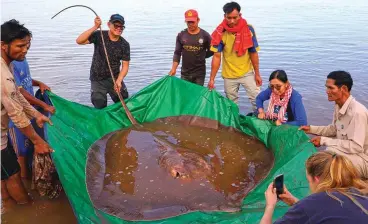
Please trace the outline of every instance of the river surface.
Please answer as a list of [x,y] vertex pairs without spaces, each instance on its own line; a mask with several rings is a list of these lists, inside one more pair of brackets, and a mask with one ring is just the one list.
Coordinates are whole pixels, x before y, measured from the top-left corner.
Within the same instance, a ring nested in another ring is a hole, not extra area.
[[[55,93],[69,100],[91,106],[89,72],[93,50],[93,45],[80,46],[74,41],[80,33],[93,26],[94,14],[85,8],[74,8],[64,12],[51,21],[52,16],[65,7],[75,4],[84,4],[90,6],[100,15],[103,22],[103,28],[107,28],[106,24],[111,14],[120,13],[125,17],[126,25],[123,35],[129,42],[131,47],[131,61],[128,75],[125,80],[130,93],[134,94],[144,87],[166,75],[171,68],[172,58],[177,33],[185,27],[184,12],[191,7],[197,9],[201,18],[200,27],[211,33],[223,18],[222,6],[227,1],[219,0],[206,1],[190,0],[183,1],[155,0],[120,1],[114,0],[107,1],[85,0],[74,1],[68,0],[61,1],[43,0],[2,0],[1,5],[1,23],[14,18],[24,23],[33,33],[32,46],[27,56],[33,78],[42,81],[50,86]],[[334,70],[345,70],[351,72],[354,82],[352,93],[355,98],[368,107],[368,83],[367,79],[368,65],[368,2],[364,0],[306,0],[302,1],[288,0],[260,0],[256,1],[241,1],[243,15],[255,28],[260,46],[260,69],[264,82],[262,89],[267,87],[269,74],[276,69],[285,69],[294,88],[302,94],[310,124],[327,124],[332,121],[333,103],[328,102],[324,86],[327,74]],[[64,199],[54,201],[54,206],[65,214],[59,219],[53,219],[50,212],[38,212],[38,216],[29,216],[33,221],[39,219],[39,224],[48,219],[54,223],[70,223],[72,211]],[[13,217],[3,216],[3,221],[10,223],[27,223],[29,212],[23,212],[23,207],[19,210],[23,215],[13,212]],[[239,105],[241,113],[247,113],[250,107],[245,91],[241,88]],[[215,83],[217,91],[223,94],[223,81],[219,71]],[[208,81],[211,60],[207,60],[207,71],[206,84]],[[181,73],[179,67],[177,77]],[[42,206],[43,201],[37,201]]]

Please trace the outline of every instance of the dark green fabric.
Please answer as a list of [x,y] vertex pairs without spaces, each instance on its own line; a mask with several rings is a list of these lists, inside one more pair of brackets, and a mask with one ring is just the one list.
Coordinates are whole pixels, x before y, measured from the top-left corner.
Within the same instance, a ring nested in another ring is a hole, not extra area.
[[[235,104],[215,91],[210,91],[206,88],[172,77],[166,76],[143,89],[125,102],[133,115],[140,123],[153,121],[157,119],[171,116],[190,115],[204,117],[216,120],[226,126],[232,126],[249,135],[255,136],[275,153],[275,165],[266,179],[261,183],[244,199],[241,212],[236,213],[212,212],[195,212],[159,221],[145,222],[140,223],[258,223],[263,214],[265,203],[264,192],[275,175],[284,173],[285,183],[290,191],[297,197],[305,197],[308,193],[308,185],[305,175],[305,160],[317,150],[308,140],[307,135],[293,127],[285,125],[277,127],[267,121],[262,121],[252,117],[239,116],[239,109]],[[88,194],[85,181],[86,158],[89,147],[97,140],[108,133],[131,125],[120,103],[115,104],[100,110],[68,101],[52,93],[49,93],[50,98],[57,111],[52,117],[53,126],[47,126],[48,140],[55,151],[52,155],[64,188],[73,208],[79,223],[123,223],[128,222],[94,209]],[[280,201],[275,211],[274,218],[282,216],[287,211],[287,206]]]

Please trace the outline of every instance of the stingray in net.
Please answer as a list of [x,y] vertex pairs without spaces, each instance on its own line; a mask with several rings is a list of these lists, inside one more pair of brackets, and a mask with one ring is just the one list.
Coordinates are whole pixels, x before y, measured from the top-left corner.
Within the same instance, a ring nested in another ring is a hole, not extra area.
[[86,171],[87,187],[91,200],[96,208],[125,220],[154,220],[163,219],[195,211],[217,211],[236,212],[240,210],[243,199],[258,183],[264,179],[273,166],[273,154],[260,142],[232,128],[227,128],[219,125],[217,121],[202,118],[187,116],[160,119],[153,122],[120,130],[107,134],[91,146],[88,155]]

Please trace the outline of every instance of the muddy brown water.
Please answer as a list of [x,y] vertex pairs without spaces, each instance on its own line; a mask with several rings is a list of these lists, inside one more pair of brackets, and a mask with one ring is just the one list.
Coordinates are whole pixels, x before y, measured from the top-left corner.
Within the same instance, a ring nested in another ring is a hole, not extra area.
[[196,118],[196,125],[185,124],[189,117],[183,119],[165,119],[145,124],[141,127],[133,127],[110,133],[93,144],[88,154],[87,169],[87,187],[91,200],[96,208],[125,220],[154,220],[167,218],[198,210],[203,211],[221,211],[234,212],[239,211],[243,199],[269,172],[273,165],[273,154],[260,142],[235,130],[216,125],[215,128],[203,127],[214,121]]
[[29,190],[32,182],[28,180],[24,180],[25,185],[27,189],[32,196],[34,201],[32,203],[24,205],[18,205],[7,207],[8,209],[5,213],[1,215],[1,223],[6,224],[21,224],[36,223],[41,224],[45,223],[60,224],[76,224],[77,222],[72,209],[66,196],[63,192],[59,198],[50,200],[46,197],[40,197],[36,191]]

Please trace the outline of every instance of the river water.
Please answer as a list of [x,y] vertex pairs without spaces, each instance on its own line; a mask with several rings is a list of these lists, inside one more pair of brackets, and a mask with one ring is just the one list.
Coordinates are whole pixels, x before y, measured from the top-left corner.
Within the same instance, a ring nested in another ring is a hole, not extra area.
[[[183,15],[185,10],[191,8],[197,9],[201,18],[200,27],[211,33],[222,19],[222,5],[228,1],[218,0],[207,1],[201,0],[173,1],[167,0],[108,1],[84,0],[75,1],[67,0],[62,1],[40,0],[2,0],[1,5],[1,23],[14,18],[24,23],[33,33],[32,46],[27,56],[33,78],[43,81],[51,87],[53,92],[69,100],[91,106],[90,93],[89,70],[92,58],[93,45],[79,46],[74,42],[79,34],[93,25],[94,15],[89,10],[82,8],[72,8],[51,20],[52,16],[60,10],[73,4],[84,4],[93,8],[103,19],[103,28],[107,28],[106,24],[110,15],[114,13],[120,13],[125,17],[126,25],[123,35],[129,42],[131,47],[131,62],[129,72],[125,81],[132,95],[144,87],[166,75],[171,67],[176,34],[185,27]],[[332,120],[333,103],[328,102],[324,85],[327,74],[334,70],[346,70],[350,72],[354,80],[352,95],[368,107],[368,87],[366,77],[368,70],[368,2],[364,0],[306,0],[302,1],[286,0],[259,0],[257,1],[241,1],[243,15],[255,28],[260,46],[260,69],[264,82],[262,89],[266,88],[269,74],[276,69],[285,69],[293,85],[303,96],[309,123],[326,125]],[[241,88],[239,108],[242,113],[247,113],[250,107],[245,92]],[[223,81],[219,73],[216,80],[216,89],[223,94]],[[208,60],[206,84],[208,80],[210,68],[210,60]],[[14,216],[12,223],[16,223],[18,217]]]

